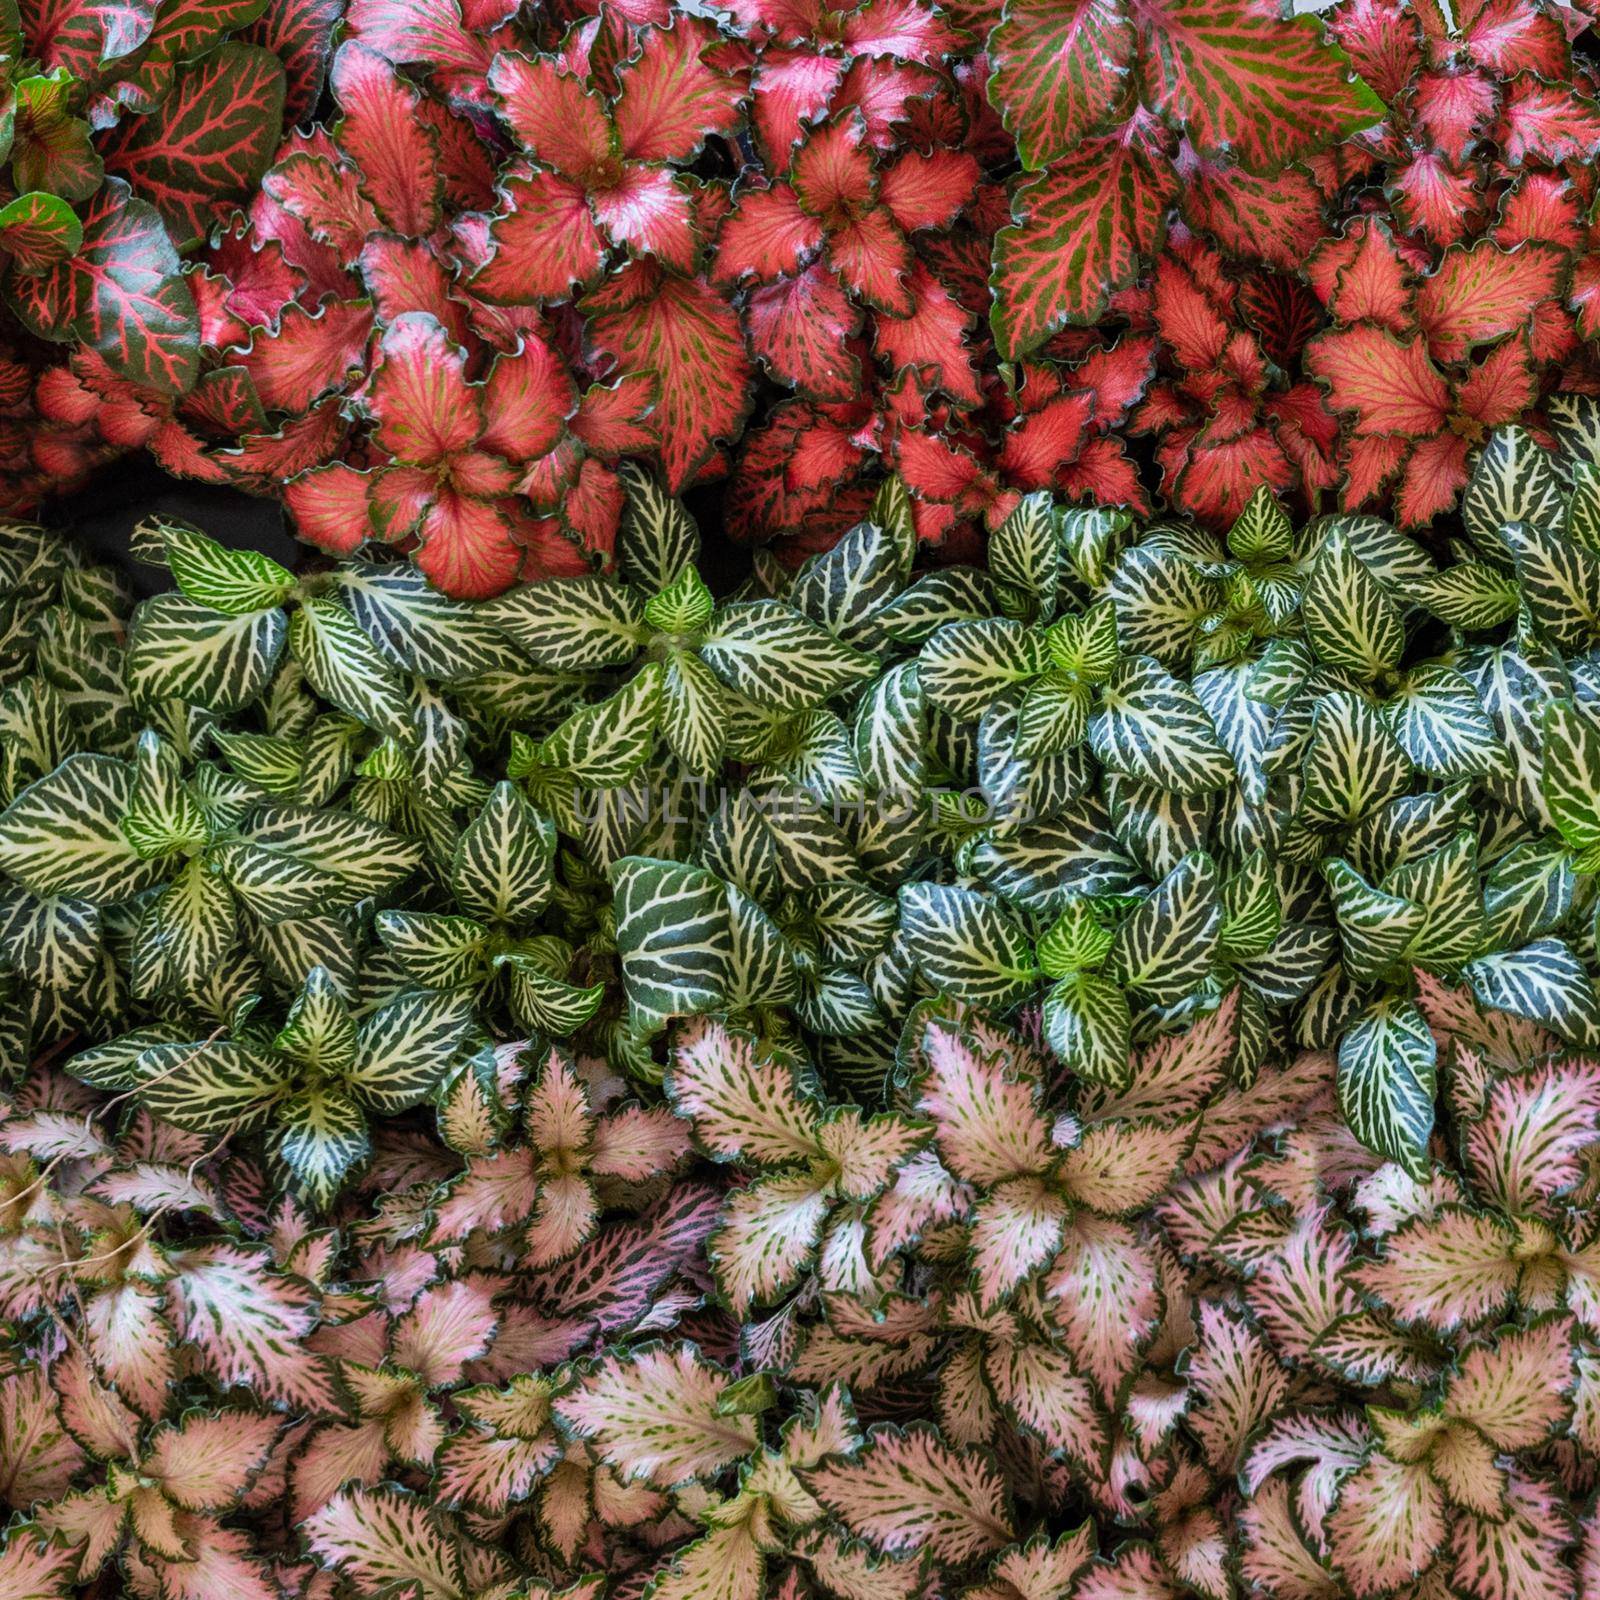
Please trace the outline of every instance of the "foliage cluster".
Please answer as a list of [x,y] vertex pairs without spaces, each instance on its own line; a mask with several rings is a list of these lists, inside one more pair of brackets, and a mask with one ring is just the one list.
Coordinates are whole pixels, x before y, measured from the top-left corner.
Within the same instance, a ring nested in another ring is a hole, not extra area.
[[[1600,994],[1600,402],[1552,398],[1548,436],[1503,426],[1474,454],[1449,562],[1374,515],[1295,518],[1262,487],[1225,532],[1027,494],[994,529],[987,567],[923,567],[914,498],[892,478],[845,537],[792,572],[767,553],[734,595],[707,590],[694,523],[658,476],[622,461],[616,570],[457,601],[381,542],[292,571],[172,520],[145,524],[135,547],[174,587],[134,606],[124,582],[42,530],[13,524],[0,551],[0,1031],[11,1085],[0,1121],[0,1491],[16,1514],[0,1548],[4,1600],[121,1592],[152,1600],[527,1600],[566,1593],[632,1600],[1169,1600],[1236,1597],[1593,1600],[1600,1586],[1592,1504],[1600,1463]],[[384,336],[431,344],[435,325],[403,313]]]
[[[1008,7],[877,0],[839,10],[743,0],[714,15],[668,5],[524,7],[498,0],[277,0],[250,25],[289,65],[288,135],[263,151],[209,153],[187,199],[150,195],[189,254],[162,283],[184,315],[125,303],[120,357],[98,336],[36,381],[16,364],[10,503],[22,507],[115,450],[146,445],[169,471],[283,498],[301,536],[339,554],[368,539],[402,545],[452,595],[490,596],[518,580],[609,566],[623,504],[619,461],[651,458],[674,492],[714,484],[734,537],[781,543],[792,565],[852,527],[889,475],[909,488],[919,537],[964,561],[1030,492],[1149,514],[1164,504],[1223,532],[1263,481],[1303,512],[1369,508],[1420,529],[1458,504],[1470,454],[1499,425],[1523,423],[1549,444],[1553,396],[1595,391],[1593,206],[1600,125],[1587,12],[1538,0],[1342,0],[1323,18],[1281,19],[1270,0],[1144,4],[1015,0]],[[92,105],[131,106],[108,137],[132,148],[152,139],[120,65]],[[99,28],[137,38],[141,0],[90,7]],[[14,303],[44,298],[33,279],[12,272]],[[249,174],[231,189],[201,182],[214,166]],[[128,164],[135,191],[156,169]]]

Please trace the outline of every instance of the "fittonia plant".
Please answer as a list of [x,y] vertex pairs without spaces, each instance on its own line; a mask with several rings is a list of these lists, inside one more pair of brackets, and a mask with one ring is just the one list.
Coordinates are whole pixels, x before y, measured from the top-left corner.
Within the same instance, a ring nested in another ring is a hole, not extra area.
[[[402,1571],[432,1600],[570,1590],[599,1561],[621,1596],[887,1595],[1224,1596],[1230,1571],[1275,1594],[1376,1596],[1415,1580],[1497,1600],[1496,1563],[1560,1565],[1592,1452],[1592,1219],[1596,725],[1583,402],[1570,401],[1561,457],[1513,433],[1487,443],[1452,563],[1372,517],[1292,520],[1263,493],[1226,535],[1025,499],[997,531],[990,568],[917,569],[907,498],[891,482],[865,522],[792,574],[767,561],[731,596],[707,590],[684,508],[632,468],[617,571],[463,604],[380,552],[292,571],[168,521],[139,538],[178,586],[140,604],[27,529],[12,539],[0,709],[6,1042],[15,1086],[0,1128],[0,1309],[22,1332],[4,1400],[44,1440],[8,1478],[35,1513],[6,1538],[0,1573],[53,1600],[105,1554],[140,1595],[273,1594],[265,1565],[377,1599]],[[179,1467],[193,1429],[215,1438],[216,1482],[197,1490]],[[304,1544],[274,1543],[266,1508],[289,1496]]]

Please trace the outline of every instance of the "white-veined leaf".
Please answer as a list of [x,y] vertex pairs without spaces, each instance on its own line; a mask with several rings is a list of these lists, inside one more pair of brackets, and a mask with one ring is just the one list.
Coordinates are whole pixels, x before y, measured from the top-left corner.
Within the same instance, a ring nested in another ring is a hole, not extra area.
[[1354,1133],[1367,1148],[1398,1164],[1417,1181],[1425,1181],[1428,1171],[1427,1148],[1434,1117],[1436,1044],[1419,1009],[1409,1001],[1386,1000],[1366,1011],[1339,1041],[1337,1088],[1340,1108]]
[[143,602],[134,616],[124,665],[128,692],[139,705],[150,706],[169,700],[183,700],[219,712],[237,711],[262,696],[271,680],[290,630],[287,616],[278,608],[231,617],[177,594],[163,594]]

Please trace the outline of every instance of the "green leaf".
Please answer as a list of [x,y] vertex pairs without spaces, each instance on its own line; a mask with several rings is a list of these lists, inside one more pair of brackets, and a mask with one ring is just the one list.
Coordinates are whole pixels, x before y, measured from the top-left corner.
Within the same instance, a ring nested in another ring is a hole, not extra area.
[[988,547],[989,571],[996,582],[1014,595],[1022,610],[1012,613],[1049,623],[1055,611],[1060,569],[1060,546],[1052,499],[1048,491],[1037,491],[1024,497],[990,537]]
[[233,772],[246,781],[278,797],[291,798],[300,788],[307,752],[303,741],[286,737],[216,729],[212,734],[213,741],[226,757]]
[[23,791],[0,817],[0,870],[37,895],[66,897],[106,904],[129,898],[159,882],[165,871],[160,863],[143,860],[118,824],[132,796],[134,772],[130,765],[100,755],[78,754]]
[[1032,991],[1038,972],[1025,928],[1005,906],[988,896],[969,889],[931,883],[911,883],[900,888],[901,938],[926,979],[934,988],[964,1002],[1000,1011],[1025,999]]
[[700,656],[724,683],[757,704],[794,712],[822,702],[836,693],[875,674],[874,659],[841,643],[823,628],[781,602],[772,599],[729,603],[700,643]]
[[646,604],[644,614],[645,625],[657,632],[687,639],[697,637],[711,620],[715,610],[715,600],[696,569],[690,566],[682,571]]
[[129,692],[137,704],[148,706],[172,699],[187,701],[221,713],[236,711],[258,699],[266,690],[279,661],[290,628],[285,613],[277,609],[230,617],[179,594],[162,594],[142,603],[134,616],[124,668]]
[[1369,1150],[1398,1163],[1415,1181],[1426,1182],[1429,1170],[1427,1147],[1433,1124],[1436,1086],[1436,1044],[1420,1011],[1410,1001],[1390,1000],[1369,1008],[1340,1039],[1337,1055],[1337,1094],[1340,1108],[1353,1133]]
[[731,946],[728,906],[722,883],[703,868],[631,855],[618,861],[612,870],[617,946],[630,1010],[645,1028],[659,1032],[671,1018],[719,1008],[727,987]]
[[495,959],[510,971],[511,1008],[522,1025],[559,1038],[569,1035],[593,1018],[607,991],[603,983],[588,987],[573,985],[549,973],[536,961],[517,951],[509,951]]
[[144,999],[171,990],[183,999],[198,995],[232,949],[237,933],[237,912],[234,896],[203,859],[197,856],[185,862],[171,882],[144,909],[133,944],[130,981],[134,992]]
[[388,664],[401,672],[420,674],[438,682],[450,683],[493,670],[518,667],[518,658],[492,619],[491,607],[452,600],[433,587],[424,574],[410,563],[383,565],[351,561],[338,568],[339,588],[354,620]]
[[1228,550],[1236,559],[1249,565],[1286,562],[1293,557],[1293,528],[1288,514],[1266,483],[1260,483],[1227,534]]
[[1002,691],[1038,677],[1045,664],[1037,634],[1020,623],[993,617],[974,622],[951,622],[927,641],[917,659],[917,678],[927,699],[959,722],[976,722]]
[[353,1064],[356,1048],[356,1029],[343,994],[326,968],[312,968],[283,1025],[273,1042],[274,1049],[319,1074],[342,1074]]
[[853,732],[853,742],[857,764],[865,782],[882,796],[912,798],[920,793],[926,774],[927,715],[916,662],[901,662],[881,675],[866,689],[857,708]]
[[1401,749],[1419,770],[1441,778],[1473,778],[1487,773],[1504,762],[1492,722],[1472,686],[1453,668],[1437,663],[1420,666],[1405,675],[1381,710]]
[[273,1152],[289,1173],[291,1190],[315,1208],[323,1209],[332,1203],[346,1182],[371,1154],[371,1139],[363,1111],[350,1097],[327,1085],[315,1085],[286,1100],[277,1118]]
[[339,1074],[343,1086],[360,1105],[379,1116],[394,1116],[425,1101],[446,1077],[473,1024],[473,1010],[469,997],[415,990],[403,994],[372,1012],[358,1027],[351,1063]]
[[1406,789],[1410,781],[1412,766],[1374,707],[1364,699],[1349,692],[1335,691],[1320,698],[1314,707],[1311,736],[1303,764],[1302,816],[1313,825],[1352,826]]
[[1112,576],[1108,597],[1115,608],[1116,634],[1125,653],[1152,657],[1178,668],[1186,665],[1200,638],[1203,623],[1222,609],[1225,594],[1218,578],[1181,553],[1147,543],[1122,550]]
[[580,672],[623,666],[634,660],[643,640],[645,598],[629,587],[599,576],[583,576],[521,587],[485,604],[484,611],[515,645],[538,664],[563,671]]
[[1069,1071],[1079,1077],[1118,1090],[1125,1088],[1132,1077],[1131,1020],[1127,999],[1115,981],[1086,972],[1075,972],[1059,980],[1047,994],[1043,1009],[1044,1038]]
[[1060,979],[1078,971],[1098,969],[1112,948],[1115,932],[1104,927],[1092,906],[1083,899],[1070,903],[1037,945],[1036,956],[1042,972],[1051,979]]
[[912,648],[920,646],[946,625],[961,621],[987,620],[992,616],[995,600],[992,583],[985,571],[956,567],[936,570],[919,578],[876,614],[875,621],[886,637]]
[[716,777],[723,761],[726,696],[714,674],[695,654],[685,649],[674,649],[664,658],[660,710],[660,731],[667,744],[692,775],[703,778]]
[[1328,534],[1307,574],[1300,610],[1306,635],[1321,662],[1371,681],[1398,666],[1405,646],[1405,628],[1401,612],[1366,566],[1358,559],[1342,532]]
[[1186,997],[1205,980],[1215,957],[1222,914],[1221,888],[1216,867],[1209,856],[1196,851],[1179,862],[1118,929],[1106,971],[1123,986],[1135,990],[1152,1005],[1168,1006]]
[[650,661],[607,700],[574,712],[553,731],[540,750],[543,762],[571,773],[580,782],[600,788],[614,788],[626,782],[644,766],[654,749],[661,718],[666,670],[660,661]]
[[1590,1048],[1600,1042],[1600,999],[1584,966],[1563,941],[1545,937],[1520,949],[1489,955],[1469,963],[1463,971],[1475,997],[1482,1005],[1544,1025],[1573,1044]]
[[1399,895],[1421,907],[1425,917],[1406,950],[1409,961],[1434,972],[1452,969],[1480,949],[1486,928],[1478,866],[1477,842],[1473,832],[1463,831],[1454,841],[1420,858],[1401,864],[1385,876],[1381,885],[1385,892]]
[[788,605],[812,619],[845,644],[868,650],[882,638],[875,622],[876,615],[899,590],[901,579],[900,551],[882,528],[869,521],[856,524],[830,549],[805,561],[784,599]]
[[343,883],[351,898],[362,899],[384,895],[398,888],[422,862],[421,846],[365,819],[350,814],[290,805],[266,804],[254,811],[244,836],[257,845],[301,859]]
[[1498,427],[1478,454],[1462,499],[1461,514],[1468,534],[1481,551],[1510,561],[1513,553],[1502,530],[1514,522],[1560,529],[1564,521],[1564,496],[1553,458],[1522,427]]
[[1323,862],[1323,871],[1331,893],[1345,970],[1357,981],[1377,981],[1399,963],[1426,919],[1424,908],[1399,894],[1382,891],[1371,886],[1349,863],[1336,858]]
[[529,921],[549,897],[553,883],[552,870],[556,840],[554,826],[508,781],[497,783],[487,802],[460,836],[449,876],[455,900],[463,912],[488,924],[520,925]]
[[135,752],[135,774],[129,804],[121,821],[123,831],[141,856],[154,860],[192,851],[207,841],[209,831],[203,811],[184,783],[177,753],[154,732],[147,729],[140,737]]
[[1571,701],[1563,699],[1547,702],[1542,715],[1543,752],[1540,787],[1552,822],[1571,852],[1578,872],[1600,873],[1600,728]]
[[638,463],[625,461],[617,468],[626,493],[617,539],[618,566],[623,576],[651,595],[663,591],[682,570],[695,564],[700,547],[697,527],[680,500],[669,494],[655,473]]
[[138,1100],[152,1114],[184,1130],[213,1137],[226,1133],[241,1133],[260,1125],[286,1091],[293,1065],[274,1053],[226,1039],[155,1044],[141,1052],[135,1066]]
[[399,677],[343,605],[316,595],[305,600],[290,621],[290,645],[310,685],[323,698],[385,736],[409,742],[413,736],[411,709]]
[[1502,537],[1514,555],[1524,605],[1542,635],[1554,648],[1569,655],[1590,649],[1600,637],[1600,553],[1571,542],[1552,529],[1516,522],[1502,528]]
[[489,931],[479,922],[462,916],[392,910],[380,912],[375,919],[375,929],[384,947],[412,981],[424,988],[446,990],[475,984],[480,978]]
[[294,575],[275,561],[254,551],[228,548],[187,523],[174,519],[156,518],[146,525],[164,546],[167,564],[177,585],[191,601],[231,616],[243,616],[281,606],[296,589]]
[[243,839],[225,840],[207,852],[207,862],[253,914],[268,923],[309,916],[360,898],[344,883],[332,874],[296,856]]
[[[42,190],[19,195],[0,208],[0,253],[8,256],[11,269],[20,275],[35,275],[76,255],[82,245],[83,233],[81,222],[65,199]],[[6,114],[8,124],[15,111],[9,107]]]
[[1517,843],[1489,868],[1482,881],[1486,926],[1484,941],[1487,948],[1501,950],[1516,948],[1559,927],[1572,909],[1578,882],[1567,851],[1558,843],[1545,838]]
[[23,889],[0,890],[0,966],[37,988],[67,991],[86,988],[101,958],[101,921],[95,906],[82,900],[39,897]]
[[1090,721],[1089,740],[1095,755],[1106,768],[1178,794],[1194,794],[1224,786],[1235,776],[1233,764],[1200,700],[1188,686],[1168,673],[1150,656],[1121,661],[1104,687],[1101,711]]
[[1520,591],[1516,581],[1497,568],[1482,562],[1462,561],[1422,578],[1409,581],[1404,587],[1405,596],[1450,626],[1470,633],[1496,628],[1516,614],[1520,603]]
[[1250,854],[1223,886],[1223,918],[1219,933],[1219,952],[1230,962],[1258,957],[1267,951],[1278,937],[1283,925],[1282,903],[1274,877],[1272,863],[1265,849],[1257,849]]

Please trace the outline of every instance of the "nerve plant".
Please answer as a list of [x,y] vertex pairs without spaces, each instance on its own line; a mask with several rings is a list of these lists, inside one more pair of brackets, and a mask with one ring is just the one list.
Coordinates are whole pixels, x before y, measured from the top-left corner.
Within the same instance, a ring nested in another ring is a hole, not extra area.
[[[462,605],[370,551],[295,574],[167,522],[140,537],[179,586],[142,604],[19,536],[3,747],[17,787],[0,822],[11,877],[5,949],[16,1087],[0,1124],[0,1280],[18,1339],[0,1383],[40,1444],[0,1448],[0,1491],[31,1516],[6,1537],[0,1570],[54,1598],[106,1554],[134,1594],[385,1592],[401,1579],[442,1600],[605,1586],[618,1595],[1062,1594],[1070,1600],[1193,1593],[1387,1594],[1418,1583],[1500,1600],[1502,1567],[1569,1575],[1589,1465],[1591,1113],[1593,722],[1586,403],[1562,401],[1561,452],[1508,432],[1482,450],[1452,563],[1373,518],[1294,519],[1260,493],[1227,535],[1028,499],[998,526],[992,569],[918,569],[911,507],[892,484],[863,523],[792,576],[766,560],[733,596],[706,591],[684,508],[632,468],[616,576]],[[127,789],[69,837],[43,807],[89,761],[123,772]],[[237,1437],[204,1497],[166,1466],[175,1430]],[[234,953],[207,970],[191,908],[227,895]],[[334,902],[274,918],[252,893],[341,880]],[[1526,1419],[1485,1399],[1526,1392]]]

